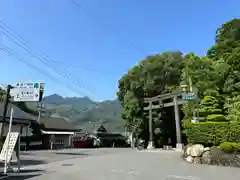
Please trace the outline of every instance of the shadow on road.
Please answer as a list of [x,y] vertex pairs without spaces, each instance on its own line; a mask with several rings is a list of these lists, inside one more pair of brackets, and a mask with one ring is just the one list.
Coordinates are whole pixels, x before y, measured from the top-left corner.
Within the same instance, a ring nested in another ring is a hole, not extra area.
[[28,175],[24,175],[19,174],[15,175],[9,175],[5,177],[0,177],[0,179],[7,180],[25,180],[38,176],[42,175],[40,174]]
[[80,156],[89,156],[89,154],[81,153],[66,153],[62,152],[58,152],[53,154],[60,155],[72,155],[75,156],[73,155]]
[[[27,166],[36,165],[47,164],[47,162],[42,160],[33,160],[21,159],[21,166],[24,166],[22,165]],[[11,162],[11,166],[17,166],[17,162]]]
[[19,173],[18,171],[18,174],[31,173],[39,173],[44,172],[44,170],[30,169],[21,169]]
[[43,175],[41,174],[45,171],[41,170],[22,170],[19,172],[9,172],[8,175],[6,175],[0,174],[0,179],[3,180],[1,179],[6,180],[25,180],[38,176]]
[[22,152],[21,150],[20,155],[31,155],[33,153],[27,152]]

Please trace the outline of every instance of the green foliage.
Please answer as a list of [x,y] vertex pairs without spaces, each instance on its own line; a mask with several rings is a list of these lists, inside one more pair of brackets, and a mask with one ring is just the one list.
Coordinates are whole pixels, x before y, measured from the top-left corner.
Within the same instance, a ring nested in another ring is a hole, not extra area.
[[231,153],[235,151],[240,151],[240,143],[232,142],[224,142],[220,144],[220,148],[226,152],[229,153]]
[[148,131],[148,122],[143,112],[144,105],[143,100],[144,97],[150,97],[158,95],[164,93],[169,92],[174,89],[179,85],[180,81],[181,72],[183,65],[183,58],[182,53],[178,52],[165,52],[165,53],[149,56],[144,60],[134,67],[128,71],[128,73],[122,77],[119,81],[119,90],[117,94],[118,98],[121,103],[124,110],[123,113],[123,117],[125,120],[126,126],[132,131],[138,130],[139,135],[144,133],[142,132]]
[[208,145],[219,145],[221,142],[229,140],[228,139],[228,123],[222,122],[214,123],[216,122],[204,122],[200,123],[188,124],[185,128],[184,133],[186,134],[189,143],[194,143],[192,144],[198,143]]
[[240,19],[234,19],[225,23],[219,28],[218,29],[216,33],[216,44],[220,44],[225,43],[229,41],[232,42],[240,40]]
[[219,102],[215,97],[211,96],[204,96],[200,103],[200,107],[199,111],[200,117],[202,120],[203,121],[216,121],[216,122],[220,121],[224,121],[226,120],[224,115],[222,113],[221,115],[222,111],[220,108]]
[[231,99],[227,99],[229,100],[225,103],[225,108],[228,114],[227,119],[231,121],[231,122],[240,123],[240,96],[237,96]]
[[233,148],[232,143],[226,142],[224,142],[220,144],[220,148],[226,152],[232,152],[233,150]]
[[229,123],[228,132],[228,141],[231,142],[239,142],[240,144],[240,124],[238,123]]
[[[190,141],[202,143],[206,143],[205,138],[209,144],[218,145],[222,142],[229,141],[238,141],[239,130],[237,128],[240,121],[240,102],[238,96],[240,96],[240,65],[239,61],[240,57],[240,19],[234,19],[223,24],[216,32],[216,42],[207,52],[207,56],[203,57],[196,56],[193,52],[183,56],[177,52],[168,52],[148,57],[130,70],[129,72],[120,79],[118,97],[124,110],[123,115],[126,123],[132,126],[143,123],[136,122],[136,119],[140,119],[141,122],[147,122],[143,113],[143,98],[154,96],[168,92],[177,87],[181,84],[188,85],[188,91],[191,84],[194,92],[197,94],[197,99],[186,104],[181,108],[185,115],[184,125],[185,131]],[[192,119],[197,108],[199,115],[199,119],[203,124],[192,125],[189,119]]]
[[181,84],[185,84],[190,86],[189,81],[190,77],[191,78],[195,93],[197,93],[198,97],[201,99],[205,96],[212,96],[216,97],[219,96],[218,89],[217,85],[219,80],[222,79],[218,76],[220,76],[219,72],[220,70],[215,68],[215,64],[216,64],[212,59],[205,57],[199,57],[192,53],[188,54],[184,57],[184,67],[182,71],[182,76],[181,80],[182,80]]
[[193,144],[198,143],[206,145],[213,145],[218,146],[220,143],[225,142],[240,142],[240,129],[239,131],[240,125],[226,122],[203,122],[201,123],[185,123],[184,132],[188,138],[188,142]]
[[224,115],[220,114],[213,114],[209,115],[206,117],[207,121],[212,121],[217,122],[226,121],[226,119]]

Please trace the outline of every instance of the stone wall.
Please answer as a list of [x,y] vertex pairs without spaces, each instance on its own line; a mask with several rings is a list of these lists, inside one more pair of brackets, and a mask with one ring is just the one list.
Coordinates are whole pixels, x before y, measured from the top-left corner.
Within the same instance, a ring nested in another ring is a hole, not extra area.
[[193,145],[187,145],[184,149],[183,153],[183,157],[186,161],[190,163],[203,164],[216,165],[223,166],[240,167],[240,155],[236,153],[234,153],[230,154],[226,153],[218,147],[204,147],[204,146],[200,144],[197,144]]

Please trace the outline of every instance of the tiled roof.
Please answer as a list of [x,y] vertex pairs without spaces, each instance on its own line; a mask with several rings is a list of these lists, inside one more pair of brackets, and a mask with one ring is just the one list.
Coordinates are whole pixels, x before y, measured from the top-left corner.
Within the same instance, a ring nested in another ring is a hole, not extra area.
[[80,129],[75,126],[75,125],[70,122],[69,122],[63,118],[44,117],[41,117],[40,120],[40,124],[43,124],[44,125],[44,129],[49,130],[47,129],[52,130],[67,131],[77,131]]
[[[36,118],[29,114],[21,110],[21,109],[14,105],[10,103],[9,102],[8,106],[6,118],[10,118],[11,108],[15,109],[14,110],[13,113],[13,117],[14,119],[23,120],[36,120]],[[4,102],[0,102],[0,118],[1,118],[4,110]],[[0,120],[1,122],[1,119]]]

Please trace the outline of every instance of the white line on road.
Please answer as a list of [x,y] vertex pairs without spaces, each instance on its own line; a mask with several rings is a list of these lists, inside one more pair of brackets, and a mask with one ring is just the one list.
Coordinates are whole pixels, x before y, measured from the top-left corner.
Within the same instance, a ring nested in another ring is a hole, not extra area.
[[131,171],[125,170],[118,170],[114,169],[109,171],[112,171],[110,172],[118,173],[122,173],[130,175],[136,175],[136,176],[140,175],[140,171],[136,171],[132,170],[134,171],[129,170]]
[[167,177],[163,180],[168,180],[170,177],[171,179],[172,180],[172,178],[182,180],[203,180],[197,177],[189,176],[183,176],[173,175],[170,175],[166,176]]

